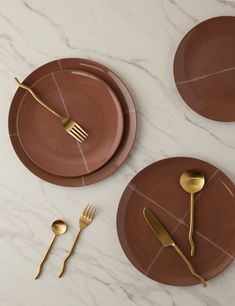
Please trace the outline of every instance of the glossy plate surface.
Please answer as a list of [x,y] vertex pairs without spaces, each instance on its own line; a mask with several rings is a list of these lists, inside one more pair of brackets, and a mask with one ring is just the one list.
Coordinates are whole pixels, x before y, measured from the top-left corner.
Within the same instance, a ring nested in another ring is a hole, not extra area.
[[[191,285],[198,284],[197,280],[192,276],[184,262],[178,255],[173,247],[163,247],[146,222],[143,215],[143,207],[149,207],[153,212],[191,262],[197,272],[207,280],[221,273],[232,261],[235,255],[235,189],[234,185],[227,176],[211,164],[197,159],[184,157],[176,157],[159,161],[150,165],[137,174],[127,186],[121,198],[117,214],[117,229],[120,242],[126,255],[134,266],[144,274],[156,281],[171,285]],[[194,257],[190,257],[190,246],[188,241],[189,219],[189,195],[181,187],[179,182],[182,171],[194,169],[205,174],[206,184],[202,191],[195,196],[195,230],[194,239],[196,246],[196,252]]]

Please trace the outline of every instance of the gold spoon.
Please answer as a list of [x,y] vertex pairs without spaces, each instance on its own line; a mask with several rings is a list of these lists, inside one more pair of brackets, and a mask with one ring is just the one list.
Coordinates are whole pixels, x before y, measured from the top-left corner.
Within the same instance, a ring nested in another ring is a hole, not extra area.
[[183,189],[187,192],[190,193],[190,223],[189,236],[189,240],[191,247],[191,256],[194,256],[195,250],[195,245],[192,236],[193,236],[194,224],[194,194],[200,191],[203,187],[205,183],[205,178],[203,174],[197,171],[191,170],[183,172],[180,178],[180,184]]
[[67,225],[61,220],[57,220],[53,222],[51,226],[51,230],[53,231],[54,235],[53,239],[48,249],[41,262],[37,273],[35,277],[36,280],[39,276],[42,270],[43,265],[55,241],[57,236],[65,233],[67,229]]

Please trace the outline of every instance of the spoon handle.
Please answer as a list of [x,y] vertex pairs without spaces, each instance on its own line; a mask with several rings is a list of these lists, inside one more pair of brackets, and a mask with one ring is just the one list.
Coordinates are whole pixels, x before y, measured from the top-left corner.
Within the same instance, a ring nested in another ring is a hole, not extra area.
[[54,235],[53,239],[46,252],[39,266],[38,272],[37,273],[35,277],[35,280],[38,278],[41,273],[43,265],[49,253],[49,252],[51,249],[55,241],[56,237],[56,235]]
[[189,236],[189,240],[191,247],[191,256],[194,256],[195,252],[195,245],[193,239],[194,223],[194,194],[192,194],[194,193],[190,194],[190,221]]

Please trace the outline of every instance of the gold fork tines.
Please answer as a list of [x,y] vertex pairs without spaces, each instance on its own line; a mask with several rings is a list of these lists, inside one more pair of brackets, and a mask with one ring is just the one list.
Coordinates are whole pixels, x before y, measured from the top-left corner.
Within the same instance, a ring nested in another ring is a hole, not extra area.
[[88,135],[86,131],[76,122],[70,118],[64,117],[59,114],[48,106],[46,103],[41,100],[31,88],[22,83],[15,77],[15,80],[19,87],[20,87],[28,91],[35,99],[38,102],[49,111],[54,115],[59,118],[66,132],[76,139],[78,141],[81,143],[86,139]]
[[70,250],[67,255],[64,259],[59,277],[60,277],[63,275],[65,268],[66,263],[68,259],[72,254],[75,248],[75,246],[82,231],[85,228],[92,222],[95,216],[96,212],[96,208],[93,206],[89,204],[84,210],[81,215],[79,221],[79,230],[75,239]]
[[82,127],[77,123],[73,120],[69,118],[64,117],[60,117],[61,121],[67,133],[68,133],[77,140],[81,143],[86,139],[88,135]]

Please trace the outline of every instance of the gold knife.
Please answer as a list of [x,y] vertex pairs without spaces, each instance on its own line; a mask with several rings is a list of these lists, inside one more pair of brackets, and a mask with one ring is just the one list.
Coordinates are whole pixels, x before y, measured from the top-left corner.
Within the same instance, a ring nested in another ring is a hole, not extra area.
[[172,246],[177,252],[181,257],[187,265],[189,269],[193,276],[197,278],[202,284],[205,288],[207,286],[206,282],[203,277],[202,277],[196,273],[188,259],[185,256],[180,249],[173,240],[170,235],[150,209],[145,207],[143,211],[143,212],[145,219],[152,230],[157,237],[160,241],[162,243],[163,247],[167,247]]

